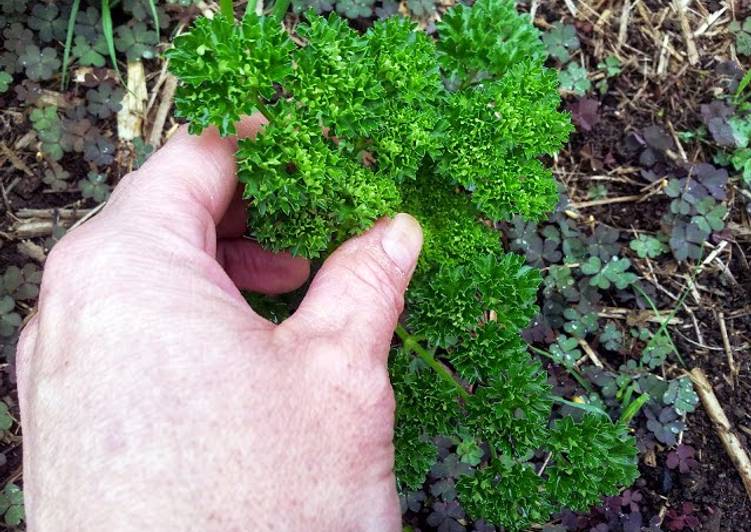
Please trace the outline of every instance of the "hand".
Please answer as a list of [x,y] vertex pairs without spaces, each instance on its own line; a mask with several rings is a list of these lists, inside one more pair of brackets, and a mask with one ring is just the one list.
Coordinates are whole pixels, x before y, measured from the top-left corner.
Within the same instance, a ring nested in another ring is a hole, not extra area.
[[[18,391],[24,430],[24,485],[29,531],[223,531],[302,530],[307,531],[400,530],[400,515],[393,474],[393,396],[386,367],[389,345],[423,238],[418,225],[408,214],[382,220],[367,233],[344,244],[322,265],[297,313],[277,327],[251,311],[238,288],[274,294],[300,287],[310,273],[307,261],[284,254],[271,254],[245,238],[245,215],[234,177],[234,142],[209,131],[196,138],[181,130],[139,170],[124,177],[101,214],[63,238],[48,257],[40,292],[38,312],[23,331],[18,350]],[[261,126],[261,118],[251,117],[240,125],[240,132],[252,136]]]

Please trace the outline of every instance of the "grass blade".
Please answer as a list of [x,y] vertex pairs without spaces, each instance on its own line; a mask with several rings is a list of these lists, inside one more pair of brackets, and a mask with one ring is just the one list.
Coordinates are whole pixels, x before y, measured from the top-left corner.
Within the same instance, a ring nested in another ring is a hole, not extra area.
[[120,72],[117,63],[114,40],[111,9],[109,0],[102,0],[101,5],[101,10],[102,28],[106,43],[109,55],[117,75],[121,78]]
[[159,20],[158,13],[156,9],[156,2],[153,0],[148,0],[149,5],[153,20],[157,36],[157,39],[160,39],[160,33]]
[[67,26],[66,36],[63,59],[62,68],[61,91],[65,88],[68,65],[70,58],[70,54],[73,38],[75,23],[79,9],[80,4],[80,0],[73,0]]

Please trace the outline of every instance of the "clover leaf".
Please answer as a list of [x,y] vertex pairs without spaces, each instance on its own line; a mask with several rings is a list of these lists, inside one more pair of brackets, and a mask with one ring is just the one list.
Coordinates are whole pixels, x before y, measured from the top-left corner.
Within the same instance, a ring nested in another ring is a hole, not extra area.
[[588,71],[577,63],[570,63],[565,70],[560,70],[559,75],[560,86],[564,90],[579,96],[583,96],[591,87],[591,83],[588,77]]
[[668,405],[672,405],[676,412],[680,415],[692,412],[695,410],[699,400],[698,396],[694,390],[693,385],[690,379],[686,377],[681,377],[670,382],[667,390],[663,396],[664,403]]
[[621,349],[623,340],[623,335],[620,329],[612,322],[605,323],[605,325],[598,339],[605,348],[611,351],[617,351]]
[[57,108],[52,106],[41,108],[36,108],[31,112],[30,117],[33,127],[37,134],[41,142],[41,147],[43,152],[56,161],[61,159],[63,155],[63,148],[61,144],[62,136],[62,123],[57,113]]
[[44,183],[48,185],[53,192],[62,192],[68,189],[69,183],[70,173],[58,166],[45,171],[45,175],[42,179]]
[[425,17],[432,14],[436,11],[436,5],[434,0],[407,0],[407,5],[411,13],[418,17]]
[[106,137],[101,134],[99,130],[93,129],[87,134],[87,142],[84,149],[84,158],[88,161],[103,166],[111,164],[114,159],[115,145]]
[[24,512],[24,498],[22,490],[14,484],[8,483],[0,493],[0,514],[3,514],[6,525],[12,527],[16,527],[22,523],[25,517]]
[[571,57],[571,52],[580,49],[580,43],[575,29],[573,25],[565,24],[560,21],[556,21],[548,31],[544,33],[542,39],[550,55],[562,63],[568,62]]
[[27,6],[27,0],[5,0],[0,4],[0,8],[4,14],[5,13],[9,15],[18,14],[22,14],[26,12]]
[[646,428],[652,432],[657,440],[666,445],[674,445],[677,440],[677,435],[685,429],[685,424],[679,419],[679,415],[672,407],[664,407],[656,415],[651,408],[645,408],[644,412],[648,419]]
[[11,296],[5,295],[0,298],[0,336],[5,337],[9,337],[13,335],[22,322],[21,316],[15,311],[15,301]]
[[564,330],[574,337],[580,339],[584,338],[589,334],[597,330],[598,326],[598,317],[596,313],[580,313],[576,308],[567,308],[564,312],[563,316],[567,321],[564,325]]
[[90,198],[99,203],[103,202],[109,198],[110,192],[110,187],[107,183],[107,176],[95,172],[89,172],[86,179],[79,181],[79,187],[84,198]]
[[38,287],[41,282],[42,273],[38,266],[30,263],[20,268],[14,265],[8,267],[0,279],[2,282],[2,293],[11,296],[16,300],[34,300],[38,295],[39,291]]
[[2,432],[8,431],[13,425],[13,419],[10,414],[8,406],[4,401],[0,401],[0,435],[2,435]]
[[679,261],[683,261],[689,258],[696,260],[702,258],[702,248],[704,243],[710,234],[705,232],[695,223],[689,223],[681,219],[676,219],[671,222],[672,228],[669,243],[674,256]]
[[610,55],[602,62],[598,63],[597,68],[604,71],[607,78],[613,77],[619,75],[621,72],[621,63],[617,56]]
[[158,41],[156,32],[149,29],[144,22],[139,21],[132,26],[120,26],[117,30],[117,37],[115,41],[116,46],[119,51],[124,52],[129,60],[146,59],[151,59],[156,56],[156,52],[154,48]]
[[67,20],[60,16],[60,12],[57,6],[53,3],[41,4],[42,3],[33,5],[31,14],[28,19],[28,26],[37,31],[40,39],[44,42],[49,42],[55,40],[61,40],[65,38]]
[[644,234],[639,234],[636,239],[631,240],[629,247],[641,258],[655,258],[668,251],[668,247],[660,239]]
[[33,81],[46,80],[51,79],[56,71],[60,68],[61,63],[54,48],[46,47],[42,50],[37,46],[32,44],[25,47],[24,51],[19,58],[19,62],[24,66],[27,77]]
[[91,114],[100,118],[108,118],[121,109],[121,103],[124,95],[124,91],[110,83],[103,83],[96,89],[87,90],[86,97],[88,103],[87,108]]
[[727,28],[735,35],[736,41],[736,52],[742,55],[751,55],[751,16],[749,16],[741,23],[737,21],[733,21]]
[[89,6],[85,11],[81,11],[77,16],[74,35],[77,37],[85,37],[89,43],[96,42],[101,33],[101,24],[99,11],[93,6]]
[[9,73],[0,70],[0,93],[7,92],[13,79],[13,77]]
[[582,352],[578,348],[578,341],[576,338],[568,337],[564,335],[559,335],[555,343],[550,346],[549,350],[555,362],[564,366],[569,367],[573,366],[576,362],[582,356]]
[[673,345],[668,336],[663,332],[659,332],[653,336],[642,352],[641,361],[642,363],[651,369],[654,369],[661,366],[665,361],[673,349]]
[[375,0],[339,0],[336,4],[336,11],[346,17],[352,19],[360,17],[369,17],[372,13],[372,11]]
[[720,231],[725,227],[724,218],[727,213],[727,208],[724,204],[718,203],[711,197],[706,197],[697,203],[695,207],[698,214],[691,218],[691,224],[696,226],[704,233],[708,235],[715,231]]
[[591,275],[590,285],[595,286],[604,290],[609,289],[612,283],[617,289],[622,290],[637,280],[639,277],[634,274],[626,271],[631,265],[630,259],[624,258],[620,258],[614,257],[609,261],[603,264],[599,257],[594,256],[581,265],[580,269],[586,275]]
[[73,55],[78,58],[78,63],[83,66],[88,66],[103,67],[106,63],[105,55],[107,54],[107,46],[103,36],[99,36],[93,44],[84,36],[78,35],[75,38],[75,43],[72,49]]

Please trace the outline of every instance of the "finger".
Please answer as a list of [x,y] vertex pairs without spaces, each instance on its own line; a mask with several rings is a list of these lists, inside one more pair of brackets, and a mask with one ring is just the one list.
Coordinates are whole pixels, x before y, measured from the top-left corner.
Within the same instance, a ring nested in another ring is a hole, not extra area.
[[[16,347],[16,355],[15,359],[16,371],[16,378],[21,387],[25,387],[33,353],[35,349],[38,332],[38,312],[28,322],[21,332]],[[21,393],[18,399],[23,400]]]
[[[131,224],[138,224],[151,233],[158,227],[185,238],[198,247],[213,252],[215,227],[223,217],[235,193],[237,182],[235,171],[236,138],[221,138],[215,128],[208,129],[198,136],[188,134],[187,128],[183,127],[138,170],[125,177],[114,192],[105,210],[110,214],[124,214]],[[243,120],[237,127],[239,137],[254,136],[266,121],[259,113]]]
[[409,215],[399,214],[392,220],[384,219],[366,233],[345,243],[327,259],[313,281],[304,300],[294,316],[282,326],[294,328],[296,334],[335,335],[353,347],[363,349],[385,360],[396,323],[403,308],[403,296],[415,267],[422,243],[422,231],[416,220]]
[[310,271],[308,261],[299,257],[294,257],[287,253],[273,253],[262,248],[257,243],[247,239],[237,238],[220,240],[217,247],[217,260],[238,288],[271,295],[289,292],[298,288],[307,280]]
[[218,238],[239,238],[246,234],[247,230],[247,217],[248,201],[242,198],[243,187],[239,184],[222,219],[216,227]]

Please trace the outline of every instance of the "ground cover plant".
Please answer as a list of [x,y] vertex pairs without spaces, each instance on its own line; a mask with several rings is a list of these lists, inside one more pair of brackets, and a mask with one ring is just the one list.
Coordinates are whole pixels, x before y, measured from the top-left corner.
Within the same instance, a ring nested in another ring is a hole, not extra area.
[[[559,183],[545,177],[535,216],[511,199],[493,213],[495,180],[472,182],[473,145],[494,154],[493,165],[477,166],[483,180],[512,160],[535,160],[542,151],[528,138],[524,154],[505,136],[485,137],[491,126],[458,128],[455,120],[472,110],[472,124],[502,126],[505,115],[457,93],[486,92],[502,76],[482,63],[497,56],[469,55],[452,64],[449,50],[502,47],[486,35],[505,35],[501,17],[471,17],[478,5],[459,8],[454,1],[292,1],[292,5],[234,2],[238,24],[246,11],[278,17],[273,30],[290,54],[303,56],[312,29],[322,59],[344,38],[346,57],[361,59],[360,78],[347,66],[325,72],[337,81],[326,95],[330,103],[348,91],[380,95],[377,102],[361,98],[324,114],[323,106],[294,108],[289,118],[303,121],[307,141],[297,136],[280,146],[243,147],[248,166],[260,164],[259,147],[279,156],[315,153],[305,168],[269,166],[263,180],[244,175],[254,185],[294,183],[297,175],[318,170],[343,202],[324,192],[314,197],[344,222],[310,223],[293,235],[271,229],[256,237],[281,250],[301,241],[300,253],[323,258],[336,243],[368,226],[376,216],[398,209],[413,212],[432,233],[400,329],[393,342],[391,369],[399,393],[422,401],[401,402],[400,419],[424,419],[412,433],[401,426],[399,476],[405,530],[495,531],[493,513],[518,511],[503,504],[504,484],[517,491],[551,479],[556,450],[545,444],[524,456],[512,456],[487,442],[515,445],[520,433],[489,434],[470,399],[500,397],[493,368],[514,359],[514,367],[540,368],[528,376],[549,415],[539,434],[566,440],[572,430],[632,418],[624,435],[636,440],[639,477],[630,489],[595,500],[592,510],[560,509],[546,519],[521,516],[548,531],[726,530],[751,520],[749,498],[685,372],[702,367],[744,448],[747,444],[751,321],[749,310],[749,145],[748,2],[671,2],[604,0],[553,2],[521,1],[506,13],[541,56],[534,58],[558,79],[562,105],[576,127],[558,153],[538,158]],[[0,343],[4,359],[0,361],[0,520],[8,529],[23,529],[21,452],[22,442],[14,380],[14,348],[21,325],[33,312],[46,253],[69,228],[94,214],[122,175],[141,164],[176,128],[174,85],[164,53],[197,17],[220,15],[223,7],[212,2],[128,0],[109,2],[19,0],[0,4]],[[435,75],[419,77],[420,85],[397,85],[399,69],[383,83],[377,49],[421,30],[413,63],[437,53],[441,86],[434,87]],[[270,112],[288,110],[317,68],[331,60],[302,62],[308,70],[291,73],[260,99]],[[293,312],[301,292],[270,299],[247,294],[252,306],[278,322]],[[287,224],[301,213],[270,210],[252,217]],[[508,425],[499,406],[489,427],[537,427],[530,418]],[[427,197],[442,200],[427,211],[414,197],[428,183],[437,184]],[[466,248],[477,255],[444,248],[452,234],[470,235]],[[600,460],[587,454],[568,453],[579,470]],[[509,274],[523,271],[526,284],[511,295]],[[500,305],[525,303],[515,323]],[[451,311],[472,289],[477,298],[455,315]],[[559,118],[558,103],[547,87],[540,92]],[[446,290],[451,299],[431,306],[433,290]],[[410,16],[420,28],[387,20],[391,15]],[[401,102],[386,128],[383,108]],[[405,103],[412,87],[433,87]],[[467,81],[466,68],[491,73]],[[275,206],[274,191],[262,190],[268,206]],[[332,12],[347,19],[336,26],[326,18]],[[462,267],[451,277],[440,261]],[[546,490],[528,506],[554,498]],[[343,171],[356,176],[343,190]],[[468,259],[486,252],[495,262]],[[424,430],[442,422],[450,431]],[[327,19],[308,17],[309,7]],[[465,156],[448,165],[450,153]],[[452,378],[436,380],[436,369]],[[451,216],[437,214],[449,205]]]

